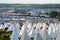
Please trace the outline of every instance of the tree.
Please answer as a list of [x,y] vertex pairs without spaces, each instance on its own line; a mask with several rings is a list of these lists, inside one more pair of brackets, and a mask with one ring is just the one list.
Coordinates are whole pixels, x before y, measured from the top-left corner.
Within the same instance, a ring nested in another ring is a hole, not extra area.
[[18,12],[22,14],[26,14],[27,12],[24,10],[18,10]]
[[54,18],[54,17],[58,16],[58,12],[54,11],[53,11],[49,13],[50,17]]
[[13,13],[18,13],[18,10],[15,8]]
[[60,22],[60,13],[58,13],[58,19]]

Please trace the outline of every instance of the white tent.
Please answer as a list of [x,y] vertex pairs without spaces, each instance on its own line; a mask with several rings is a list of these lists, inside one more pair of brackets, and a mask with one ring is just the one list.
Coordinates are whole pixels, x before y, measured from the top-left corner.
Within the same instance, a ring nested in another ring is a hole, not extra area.
[[56,40],[60,40],[60,32],[57,36]]
[[60,23],[58,23],[57,27],[58,25],[58,31],[60,34]]
[[46,28],[42,34],[42,36],[43,40],[51,40],[51,39],[48,34],[47,30]]
[[24,23],[24,27],[23,25],[24,29],[23,27],[23,33],[20,40],[31,40],[28,35],[27,32],[27,27],[28,23]]
[[15,27],[13,30],[13,32],[11,36],[10,35],[11,40],[19,40],[20,34],[19,36],[18,29],[17,31]]
[[20,32],[20,25],[17,21],[16,24],[16,28],[18,31],[19,34]]
[[36,30],[38,30],[41,36],[42,36],[42,32],[43,34],[45,27],[46,29],[46,25],[42,23],[37,23],[35,31]]
[[38,30],[37,28],[35,31],[35,35],[34,40],[42,40],[42,36],[41,36],[39,31]]
[[56,40],[60,40],[60,23],[58,23],[58,34]]
[[56,38],[58,34],[58,28],[59,28],[57,23],[54,24],[55,29],[53,29],[54,31],[53,30],[54,34],[55,39]]
[[0,29],[4,29],[3,25],[1,23],[0,25]]
[[52,38],[54,37],[53,33],[53,29],[54,27],[53,23],[50,23],[48,30],[48,33],[51,39]]
[[55,24],[51,23],[48,29],[48,33],[51,39],[52,37],[53,39],[54,40],[55,39],[58,33],[58,28],[57,24]]
[[32,28],[29,34],[29,36],[30,38],[34,38],[35,37],[35,33],[34,26],[32,26]]
[[10,24],[11,23],[4,23],[4,28],[8,28]]
[[[19,26],[17,26],[18,24],[16,22],[12,24],[12,27],[10,27],[10,31],[12,29],[12,34],[11,37],[10,36],[11,40],[19,40],[20,37],[19,32],[21,32],[19,31],[20,29],[19,29]],[[13,28],[12,28],[13,27]]]
[[38,33],[37,32],[34,38],[34,40],[42,40],[42,38],[40,34]]
[[27,25],[28,31],[27,29],[28,34],[29,34],[32,28],[32,23],[30,23]]
[[23,33],[23,32],[25,25],[24,23],[21,29],[20,34],[22,37]]
[[11,22],[10,26],[7,31],[13,31],[14,27],[12,23]]
[[48,25],[47,27],[46,23],[42,23],[41,27],[42,27],[41,31],[42,35],[41,33],[42,37],[43,40],[48,40],[49,39],[50,40],[50,38],[47,31]]
[[24,31],[22,36],[20,40],[31,40],[26,31]]
[[27,29],[28,22],[24,22],[20,32],[21,37],[23,34],[24,30],[28,30]]
[[19,30],[20,26],[18,22],[17,21],[15,25],[16,27],[15,26],[14,28],[14,24],[10,23],[10,26],[7,31],[13,31],[13,30],[15,27],[18,31],[19,32],[20,32],[20,28]]

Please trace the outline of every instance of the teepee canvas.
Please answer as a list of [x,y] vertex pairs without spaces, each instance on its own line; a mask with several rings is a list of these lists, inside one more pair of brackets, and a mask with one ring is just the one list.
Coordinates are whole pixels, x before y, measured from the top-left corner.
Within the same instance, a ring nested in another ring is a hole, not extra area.
[[60,40],[60,23],[58,23],[57,27],[58,25],[58,34],[56,40]]
[[1,23],[0,25],[0,29],[4,29],[3,25]]
[[49,33],[50,38],[53,38],[54,34],[53,36],[53,26],[54,28],[53,23],[50,23],[48,30],[48,35]]
[[20,36],[18,30],[19,30],[16,25],[16,23],[14,23],[13,26],[14,27],[12,31],[12,34],[10,38],[12,39],[10,40],[19,40]]
[[30,40],[30,38],[27,33],[27,23],[26,23],[23,30],[23,35],[22,35],[20,40]]
[[58,31],[60,34],[60,23],[58,23]]
[[60,40],[60,32],[57,36],[56,40]]
[[16,27],[13,31],[12,35],[10,36],[11,40],[19,40],[20,35],[19,34],[17,30],[16,31]]
[[57,23],[54,24],[55,29],[54,34],[54,38],[56,38],[58,34],[58,28],[59,28]]
[[27,33],[27,32],[24,31],[22,36],[20,40],[31,40]]
[[42,34],[42,36],[43,40],[51,40],[51,39],[48,34],[47,30],[46,28]]
[[27,26],[29,23],[28,22],[24,22],[20,32],[20,36],[22,36],[25,29],[26,30],[27,30]]
[[34,40],[42,40],[42,36],[39,34],[41,34],[40,31],[41,33],[40,27],[40,23],[37,23],[35,31],[35,35]]
[[42,39],[45,40],[50,40],[50,38],[47,31],[47,25],[44,23],[43,22],[41,26],[43,27],[41,31],[42,32],[41,36],[42,34]]
[[40,33],[37,32],[35,35],[34,40],[42,40],[42,35],[41,37]]
[[35,36],[34,40],[42,40],[42,38],[38,32]]
[[29,34],[29,36],[30,38],[34,38],[35,36],[35,31],[33,25],[32,28]]
[[20,32],[21,37],[23,34],[24,29],[26,25],[25,24],[24,22],[23,25]]
[[27,29],[28,34],[29,34],[32,28],[32,23],[30,23],[27,25],[28,31]]
[[8,28],[10,24],[11,23],[4,23],[4,28]]
[[17,21],[16,26],[16,28],[19,34],[20,32],[20,25]]
[[14,27],[12,23],[11,22],[10,26],[7,31],[13,31]]

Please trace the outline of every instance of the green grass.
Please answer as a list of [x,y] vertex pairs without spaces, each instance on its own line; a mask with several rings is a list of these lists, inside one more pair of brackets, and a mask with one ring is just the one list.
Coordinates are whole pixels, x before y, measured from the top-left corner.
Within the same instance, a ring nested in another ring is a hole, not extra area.
[[1,38],[0,36],[0,40],[3,40],[2,36]]
[[11,37],[12,32],[8,32],[5,30],[0,30],[1,34],[0,36],[0,40],[10,40],[10,35]]
[[34,40],[34,38],[31,38],[31,40]]
[[10,40],[10,38],[6,38],[0,37],[0,40]]

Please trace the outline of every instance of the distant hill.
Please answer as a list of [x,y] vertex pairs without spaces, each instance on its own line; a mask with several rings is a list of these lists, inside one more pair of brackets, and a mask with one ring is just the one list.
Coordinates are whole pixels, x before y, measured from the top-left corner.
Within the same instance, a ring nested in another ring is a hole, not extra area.
[[28,8],[60,8],[60,4],[0,4],[0,8],[5,7],[14,7],[25,8],[25,7]]
[[[60,10],[60,4],[7,4],[1,3],[0,6],[0,13],[12,10],[14,11],[16,7],[16,10],[21,10],[29,11],[35,9],[46,9],[51,8],[49,9],[55,8],[59,8]],[[21,8],[22,9],[20,9],[20,8]]]

